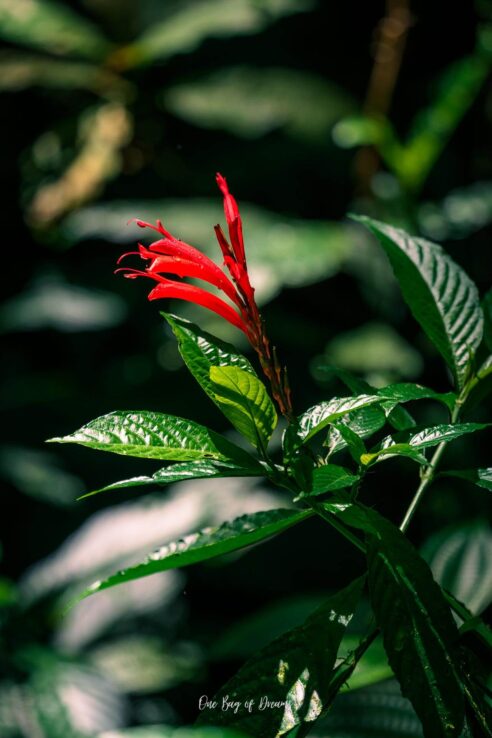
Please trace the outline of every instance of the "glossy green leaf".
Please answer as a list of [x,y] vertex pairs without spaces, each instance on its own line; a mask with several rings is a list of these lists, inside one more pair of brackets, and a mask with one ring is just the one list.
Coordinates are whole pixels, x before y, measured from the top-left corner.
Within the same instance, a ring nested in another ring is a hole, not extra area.
[[193,323],[180,317],[162,312],[161,315],[166,319],[178,341],[179,350],[185,364],[202,388],[212,400],[216,401],[214,388],[210,376],[211,366],[220,367],[224,366],[235,367],[256,376],[256,372],[248,359],[238,352],[233,345],[220,340]]
[[31,0],[22,3],[15,0],[0,0],[0,39],[43,50],[52,54],[71,55],[98,60],[109,51],[110,45],[95,26],[65,4],[51,0]]
[[350,454],[356,463],[359,464],[361,459],[366,452],[366,446],[361,438],[349,425],[340,423],[334,425],[334,430],[340,434],[347,447]]
[[437,445],[442,442],[448,442],[456,439],[464,435],[488,428],[489,424],[477,423],[461,423],[456,424],[442,424],[420,430],[412,435],[404,442],[396,441],[390,436],[383,440],[381,444],[381,448],[377,451],[366,454],[361,460],[363,464],[368,464],[375,460],[380,460],[395,455],[401,455],[412,456],[413,453],[423,449]]
[[300,443],[305,443],[322,430],[342,417],[359,409],[381,402],[381,398],[377,395],[365,394],[355,396],[336,398],[322,402],[312,407],[299,417],[297,428],[293,424],[291,433],[296,433]]
[[301,511],[297,510],[277,509],[245,515],[217,527],[207,528],[165,545],[150,555],[141,563],[127,568],[91,585],[79,599],[126,582],[161,572],[190,565],[235,551],[264,540],[293,526],[313,514],[310,510]]
[[456,401],[456,394],[452,392],[444,393],[440,393],[418,384],[410,383],[398,383],[381,388],[378,393],[389,407],[394,403],[401,403],[425,399],[432,399],[442,403],[450,410],[452,410]]
[[[362,441],[368,438],[386,425],[387,419],[383,409],[378,405],[371,405],[342,418],[337,423],[330,426],[328,432],[326,439],[323,445],[327,448],[330,456],[335,453],[349,447],[360,452],[357,461],[359,460],[361,454],[365,452],[365,447]],[[344,434],[345,438],[343,437],[342,433],[345,428],[347,429]]]
[[239,432],[253,444],[256,448],[264,453],[277,422],[277,414],[264,384],[254,375],[238,367],[230,366],[212,366],[210,370],[210,377],[217,404]]
[[115,411],[90,422],[71,435],[50,439],[50,442],[69,443],[79,444],[91,448],[129,456],[162,460],[190,461],[200,459],[212,459],[249,465],[252,459],[247,453],[215,432],[201,425],[178,417],[150,411]]
[[389,521],[373,510],[359,505],[348,505],[337,508],[326,504],[327,509],[334,512],[348,524],[364,530],[366,535],[370,598],[377,622],[382,631],[385,648],[391,666],[400,683],[403,693],[412,703],[423,724],[425,738],[458,738],[464,722],[464,705],[463,690],[459,675],[460,671],[458,648],[459,635],[448,605],[428,566],[405,536]]
[[[331,597],[300,626],[282,635],[251,658],[214,698],[216,709],[204,709],[199,718],[198,724],[222,725],[239,729],[256,738],[270,738],[287,734],[297,726],[313,723],[328,706],[325,701],[337,655],[338,647],[358,602],[364,582],[363,578],[355,581],[347,588]],[[226,697],[231,701],[239,703],[237,711],[221,709],[222,701]],[[249,700],[253,700],[251,714],[245,705]],[[265,701],[261,702],[266,697],[271,706],[267,707]]]
[[463,479],[485,489],[492,491],[492,468],[484,468],[480,469],[460,470],[450,470],[442,472],[440,476],[449,476]]
[[133,487],[164,485],[172,484],[182,481],[193,479],[259,476],[264,475],[264,469],[251,458],[251,466],[243,466],[211,460],[204,459],[196,461],[176,463],[157,471],[151,476],[139,476],[116,482],[86,494],[78,499],[83,499],[102,492],[113,491]]
[[329,492],[349,487],[359,480],[359,476],[352,473],[349,469],[331,463],[313,469],[311,490],[300,494],[294,501],[307,497],[320,495]]
[[420,238],[412,237],[404,231],[366,217],[355,218],[376,235],[388,256],[402,291],[403,296],[414,316],[441,354],[452,371],[458,387],[462,388],[468,374],[470,361],[481,341],[483,328],[483,316],[476,287],[463,270],[438,245]]
[[156,60],[164,60],[176,54],[190,52],[197,48],[207,37],[218,38],[256,33],[278,18],[307,9],[311,4],[305,0],[263,0],[259,4],[248,0],[196,0],[185,4],[179,3],[167,11],[164,19],[152,24],[125,52],[129,64],[148,64]]

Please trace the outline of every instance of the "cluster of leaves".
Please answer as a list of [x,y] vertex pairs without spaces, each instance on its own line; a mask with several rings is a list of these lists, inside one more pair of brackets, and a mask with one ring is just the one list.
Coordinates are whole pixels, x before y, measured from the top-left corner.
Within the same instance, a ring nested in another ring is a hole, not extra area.
[[[491,736],[491,711],[483,674],[474,650],[475,643],[491,654],[492,633],[469,609],[436,583],[429,568],[404,533],[421,497],[436,474],[440,456],[451,441],[486,428],[486,423],[462,422],[461,415],[472,398],[488,391],[492,369],[492,339],[491,292],[480,302],[476,286],[439,246],[369,218],[359,218],[378,238],[389,259],[410,310],[446,362],[453,380],[455,390],[443,393],[412,383],[393,384],[377,389],[342,371],[340,375],[352,394],[323,401],[294,419],[283,432],[283,457],[277,464],[268,448],[279,418],[267,389],[246,357],[195,325],[173,315],[164,315],[176,337],[182,358],[197,382],[251,447],[251,451],[190,420],[150,411],[117,411],[92,421],[71,435],[51,440],[130,456],[173,462],[151,476],[136,477],[111,484],[98,492],[202,478],[262,476],[292,494],[288,507],[245,515],[166,544],[139,563],[94,583],[81,597],[156,573],[182,567],[259,543],[317,514],[365,553],[367,569],[361,577],[327,599],[302,625],[289,631],[252,656],[216,696],[211,707],[200,714],[199,725],[233,729],[262,738],[286,735],[304,736],[328,710],[380,631],[389,665],[420,718],[426,738],[457,738],[461,735]],[[358,500],[366,473],[386,460],[403,456],[419,465],[421,482],[400,528]],[[366,586],[375,621],[349,652],[342,656],[340,646]],[[405,404],[424,400],[440,403],[449,415],[449,422],[420,428]],[[448,473],[491,490],[491,469],[466,469]],[[247,709],[249,700],[257,705],[266,694],[274,706],[269,710]],[[235,710],[220,710],[223,698],[238,703]],[[352,460],[343,466],[332,459],[343,452]]]

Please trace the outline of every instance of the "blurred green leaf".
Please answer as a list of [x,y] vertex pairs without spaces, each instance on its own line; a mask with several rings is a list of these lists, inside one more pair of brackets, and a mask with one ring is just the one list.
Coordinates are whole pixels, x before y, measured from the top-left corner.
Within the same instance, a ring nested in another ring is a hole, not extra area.
[[[268,738],[285,735],[297,726],[314,723],[327,706],[325,699],[340,642],[356,608],[365,578],[360,578],[340,592],[332,596],[300,626],[282,635],[251,658],[222,688],[214,698],[220,706],[223,697],[239,702],[237,712],[208,709],[203,710],[199,718],[199,724],[221,724],[243,729],[257,738]],[[260,710],[260,700],[266,696],[270,702],[279,703],[267,709]],[[255,703],[250,713],[244,703],[252,698]]]
[[84,495],[79,500],[102,492],[111,491],[132,487],[166,485],[193,479],[218,478],[252,476],[262,476],[264,472],[263,466],[252,464],[247,467],[210,460],[200,460],[196,461],[176,463],[159,470],[151,476],[139,476],[113,483]]
[[465,239],[492,222],[492,182],[483,181],[474,183],[465,187],[458,188],[450,191],[440,203],[430,202],[424,202],[418,206],[418,220],[420,228],[424,235],[436,241],[446,241],[452,239]]
[[313,514],[311,510],[301,511],[278,509],[243,516],[214,528],[207,528],[165,545],[150,555],[143,562],[112,575],[104,580],[96,582],[83,592],[79,599],[82,599],[102,590],[133,580],[171,569],[186,566],[229,553],[262,541],[295,525]]
[[122,98],[130,98],[133,93],[132,85],[109,70],[102,67],[90,64],[55,59],[15,52],[5,52],[0,57],[0,91],[18,91],[33,87],[38,87],[69,90],[89,90],[103,97],[118,96]]
[[213,459],[248,465],[251,458],[249,454],[213,431],[197,423],[170,415],[148,411],[115,411],[90,422],[71,435],[49,439],[50,442],[79,444],[94,449],[130,456],[152,459],[184,461],[191,461],[197,459]]
[[398,178],[409,190],[419,190],[451,136],[476,98],[488,75],[490,68],[490,56],[477,53],[457,62],[447,69],[441,81],[429,107],[420,112],[416,117],[409,134],[397,157],[390,163]]
[[171,4],[167,10],[167,17],[149,27],[137,40],[127,47],[118,51],[116,58],[128,66],[152,63],[157,60],[164,60],[175,55],[192,52],[207,38],[220,38],[241,35],[255,34],[279,18],[309,9],[312,4],[310,0],[248,0],[188,0]]
[[[422,555],[428,563],[437,582],[445,589],[453,594],[459,601],[464,603],[470,612],[476,615],[486,609],[492,601],[492,571],[489,565],[492,555],[492,535],[488,526],[484,522],[474,524],[465,524],[453,530],[446,529],[435,534],[426,542],[421,551]],[[488,487],[492,489],[492,478]]]
[[324,356],[315,361],[321,365],[324,360],[346,370],[362,373],[372,385],[383,385],[396,379],[411,379],[418,376],[422,368],[422,360],[418,352],[397,333],[391,326],[381,323],[368,323],[350,331],[340,333],[327,344]]
[[55,274],[37,278],[20,293],[3,304],[0,308],[0,332],[4,333],[21,331],[52,330],[71,333],[106,329],[121,323],[126,316],[127,310],[124,301],[115,294],[86,288],[68,283],[60,276]]
[[91,59],[100,59],[110,51],[110,44],[92,23],[65,4],[49,0],[0,0],[0,36],[3,40],[42,50],[52,54],[63,55],[71,55]]
[[[349,691],[357,690],[370,685],[375,684],[392,677],[393,673],[388,663],[381,636],[378,636],[357,663],[353,672],[347,684]],[[339,658],[344,658],[349,656],[350,652],[355,650],[362,638],[362,634],[358,635],[349,634],[343,639],[339,654]]]
[[379,240],[391,263],[405,300],[415,318],[439,351],[453,372],[458,387],[462,388],[468,375],[470,361],[482,340],[483,318],[476,286],[462,269],[437,244],[410,236],[404,231],[365,217],[357,217]]
[[482,305],[484,316],[484,339],[487,346],[490,351],[492,351],[492,289],[490,289],[483,298]]
[[351,105],[348,95],[339,88],[319,78],[297,70],[269,68],[230,67],[196,80],[166,89],[162,99],[166,107],[176,114],[200,127],[224,129],[236,135],[251,138],[259,137],[279,127],[289,135],[299,138],[326,140],[333,123],[350,109]]
[[26,448],[14,446],[1,446],[0,451],[0,475],[16,486],[22,492],[33,497],[52,504],[64,506],[72,504],[80,493],[83,486],[81,480],[60,467],[53,455]]
[[[351,249],[353,230],[350,226],[323,221],[302,221],[266,211],[254,206],[240,204],[244,227],[250,277],[255,287],[255,296],[261,305],[270,300],[284,287],[296,287],[318,282],[338,271]],[[221,257],[212,226],[223,219],[220,199],[211,200],[197,200],[152,202],[144,201],[108,203],[81,209],[66,218],[61,225],[61,235],[73,243],[88,238],[101,238],[118,243],[136,242],[139,237],[133,228],[128,226],[128,221],[136,216],[150,222],[160,219],[178,237],[197,246],[215,260]]]

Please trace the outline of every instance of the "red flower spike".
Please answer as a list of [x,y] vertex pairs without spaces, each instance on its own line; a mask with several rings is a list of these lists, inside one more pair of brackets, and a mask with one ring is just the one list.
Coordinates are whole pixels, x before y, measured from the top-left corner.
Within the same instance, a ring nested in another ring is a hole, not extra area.
[[[124,272],[124,276],[131,279],[143,276],[158,282],[148,296],[149,301],[164,298],[179,299],[194,303],[214,312],[245,333],[249,341],[257,353],[263,370],[271,384],[273,394],[282,412],[289,420],[293,418],[293,413],[287,376],[270,345],[254,296],[254,290],[250,282],[245,255],[241,218],[235,198],[231,195],[225,178],[218,173],[216,179],[224,199],[224,211],[228,227],[230,243],[219,224],[215,228],[215,233],[223,256],[225,266],[231,275],[232,281],[220,267],[206,255],[194,247],[177,239],[165,229],[159,220],[153,225],[139,219],[134,220],[140,228],[151,228],[162,237],[147,247],[139,243],[139,251],[125,253],[117,262],[130,255],[137,255],[150,262],[146,269],[120,268],[117,272]],[[166,278],[164,274],[182,278],[198,278],[222,291],[239,311],[219,297],[200,287],[183,282]]]

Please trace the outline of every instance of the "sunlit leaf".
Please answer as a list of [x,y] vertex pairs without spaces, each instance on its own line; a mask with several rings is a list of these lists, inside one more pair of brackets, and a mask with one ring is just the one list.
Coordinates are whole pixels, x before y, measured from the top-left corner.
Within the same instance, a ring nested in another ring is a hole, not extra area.
[[420,238],[416,238],[399,229],[365,217],[356,218],[365,225],[376,235],[388,256],[405,299],[413,314],[452,370],[459,388],[463,386],[468,374],[470,361],[482,339],[483,317],[476,287],[466,274],[438,245]]
[[277,423],[277,414],[265,386],[255,375],[236,366],[212,366],[210,370],[210,377],[217,404],[239,432],[246,438],[259,450],[266,454],[266,448]]
[[207,528],[165,545],[147,557],[143,562],[112,575],[104,580],[95,582],[81,595],[80,599],[114,586],[160,572],[197,563],[252,545],[283,531],[312,515],[312,511],[299,511],[279,509],[266,511],[243,516],[214,528]]
[[343,416],[370,405],[381,402],[381,398],[377,395],[363,394],[356,396],[337,398],[322,402],[309,409],[299,417],[297,426],[293,425],[291,433],[296,433],[297,436],[301,443],[305,443],[331,423],[333,423]]
[[141,487],[173,484],[177,482],[194,479],[236,477],[251,476],[261,476],[264,472],[263,467],[254,463],[247,467],[212,460],[203,459],[196,461],[176,463],[159,470],[151,476],[139,476],[116,482],[84,495],[80,499],[94,495],[102,492],[113,491],[130,487]]
[[232,461],[239,464],[249,464],[251,457],[244,451],[213,431],[199,424],[174,416],[148,411],[115,411],[90,422],[71,435],[50,439],[51,442],[79,444],[91,448],[124,455],[152,459],[184,461],[190,461],[198,459],[215,459],[221,461]]
[[0,0],[0,38],[26,46],[38,48],[53,54],[78,56],[93,59],[100,59],[109,51],[110,45],[95,26],[68,6],[54,0]]
[[271,68],[229,67],[202,78],[167,89],[163,96],[166,107],[179,116],[201,127],[224,129],[240,136],[256,138],[278,128],[295,137],[314,139],[328,138],[331,127],[336,120],[350,109],[351,104],[347,95],[334,85],[312,75],[291,69]]
[[[199,718],[198,724],[223,725],[241,729],[258,738],[270,738],[287,734],[296,726],[313,723],[327,707],[325,699],[340,642],[359,599],[364,579],[359,579],[342,591],[332,596],[300,626],[284,634],[253,656],[219,692],[214,698],[217,705],[215,709],[204,709]],[[237,712],[220,710],[222,699],[227,696],[230,701],[239,702]],[[251,714],[245,704],[250,699],[254,699]],[[272,704],[266,709],[265,697]],[[263,709],[259,706],[263,697]]]

